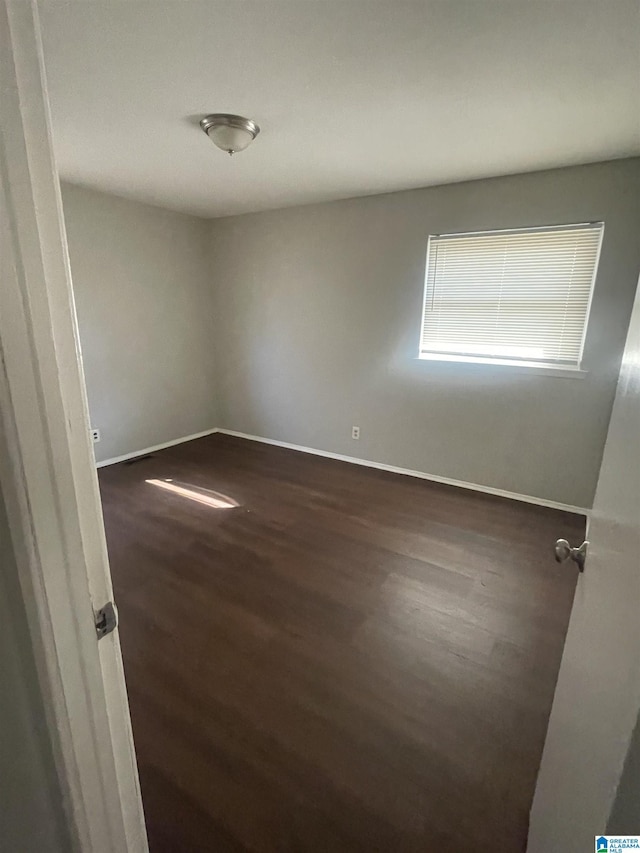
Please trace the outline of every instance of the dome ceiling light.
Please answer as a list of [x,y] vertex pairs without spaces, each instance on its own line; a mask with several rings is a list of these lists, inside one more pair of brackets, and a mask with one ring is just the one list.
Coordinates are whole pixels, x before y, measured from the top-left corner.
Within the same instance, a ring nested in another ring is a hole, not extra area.
[[243,150],[253,141],[260,131],[260,127],[252,120],[234,114],[213,114],[205,117],[199,122],[202,129],[216,146],[230,155]]

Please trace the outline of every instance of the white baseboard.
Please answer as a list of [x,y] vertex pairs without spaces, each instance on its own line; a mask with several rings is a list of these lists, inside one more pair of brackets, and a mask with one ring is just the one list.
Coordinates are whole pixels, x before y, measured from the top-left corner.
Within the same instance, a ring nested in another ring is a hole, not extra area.
[[465,489],[582,515],[588,516],[590,511],[586,508],[540,498],[427,473],[322,450],[221,428],[216,428],[186,436],[96,463],[98,468],[125,461],[176,445],[217,433],[221,433],[240,438],[358,465],[368,467]]
[[153,446],[138,450],[134,452],[96,462],[96,467],[99,468],[131,459],[173,446],[210,435],[220,431],[216,428],[172,440]]
[[350,463],[457,487],[501,497],[582,515],[588,516],[589,510],[585,508],[486,486],[471,483],[441,476],[362,459],[354,457],[271,439],[227,429],[219,428],[217,432],[245,439]]

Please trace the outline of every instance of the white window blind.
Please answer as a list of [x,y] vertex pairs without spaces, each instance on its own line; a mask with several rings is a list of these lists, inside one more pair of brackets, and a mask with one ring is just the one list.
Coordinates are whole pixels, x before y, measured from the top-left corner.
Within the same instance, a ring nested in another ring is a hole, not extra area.
[[548,366],[579,367],[604,224],[593,223],[566,226],[430,236],[428,247],[423,318],[420,357],[466,360],[525,362]]

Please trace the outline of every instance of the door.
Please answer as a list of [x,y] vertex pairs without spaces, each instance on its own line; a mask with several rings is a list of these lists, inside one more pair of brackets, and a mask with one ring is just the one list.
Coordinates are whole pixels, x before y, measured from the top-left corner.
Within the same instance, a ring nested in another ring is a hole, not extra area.
[[[619,786],[640,708],[640,286],[634,305],[593,508],[588,529],[589,548],[584,571],[578,581],[531,814],[528,852],[537,853],[556,851],[575,853],[594,850],[594,836],[605,834],[640,834],[640,811],[636,792],[634,821],[625,815],[626,792]],[[633,769],[630,760],[623,784]],[[629,781],[640,789],[640,777]]]
[[112,593],[76,330],[59,185],[52,153],[48,104],[36,4],[25,0],[0,0],[0,81],[2,89],[0,140],[0,489],[6,505],[16,565],[15,570],[25,604],[61,795],[75,849],[88,853],[145,853],[147,845],[117,630],[98,640],[94,613],[111,599]]

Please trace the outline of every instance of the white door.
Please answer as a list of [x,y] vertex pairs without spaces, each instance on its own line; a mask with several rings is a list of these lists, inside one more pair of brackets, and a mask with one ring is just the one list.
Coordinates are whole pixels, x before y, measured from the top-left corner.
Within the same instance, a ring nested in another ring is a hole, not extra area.
[[7,508],[18,573],[33,642],[52,745],[74,847],[84,853],[145,853],[147,845],[117,630],[98,641],[93,613],[112,598],[111,585],[79,354],[59,185],[52,153],[49,114],[36,3],[29,0],[0,0],[0,80],[2,92],[0,139],[0,486]]
[[[575,853],[594,850],[594,835],[640,833],[640,806],[636,806],[635,825],[628,825],[622,808],[614,808],[618,787],[640,709],[640,291],[638,287],[588,532],[590,544],[584,573],[579,577],[531,814],[528,853]],[[640,777],[635,802],[640,804]]]

